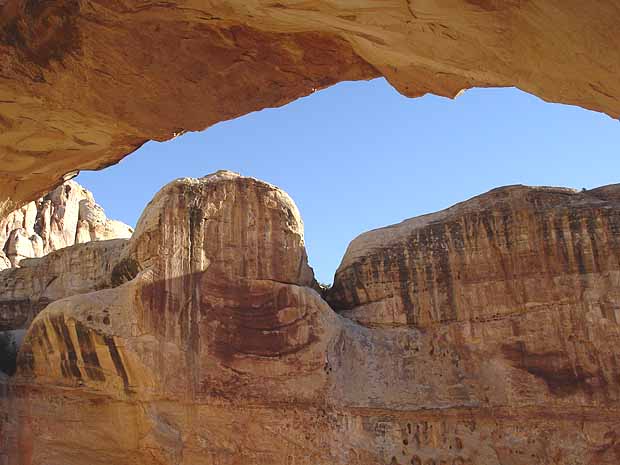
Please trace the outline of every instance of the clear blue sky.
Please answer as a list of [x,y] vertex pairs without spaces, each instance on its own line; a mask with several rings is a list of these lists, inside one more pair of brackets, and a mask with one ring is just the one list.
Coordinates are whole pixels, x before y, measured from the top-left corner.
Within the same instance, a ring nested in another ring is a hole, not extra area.
[[308,253],[318,279],[329,284],[348,243],[362,232],[446,207],[495,187],[511,184],[546,185],[590,188],[620,181],[620,123],[606,116],[574,107],[547,103],[515,89],[477,89],[468,91],[454,101],[434,96],[412,99],[403,98],[382,79],[369,82],[342,83],[281,108],[265,110],[214,126],[203,132],[188,134],[166,143],[149,143],[117,165],[100,172],[83,172],[77,180],[93,192],[109,217],[134,225],[145,205],[164,184],[178,177],[199,177],[220,169],[227,169],[268,181],[286,190],[296,202],[304,219]]

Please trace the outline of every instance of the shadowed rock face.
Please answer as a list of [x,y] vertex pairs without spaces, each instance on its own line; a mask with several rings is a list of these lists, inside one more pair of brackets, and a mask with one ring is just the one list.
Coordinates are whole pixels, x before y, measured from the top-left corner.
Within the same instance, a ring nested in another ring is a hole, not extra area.
[[384,75],[399,92],[412,98],[429,92],[450,97],[470,87],[515,86],[549,101],[578,105],[620,117],[620,50],[615,46],[620,13],[617,1],[598,1],[586,4],[581,0],[496,0],[308,1],[192,1],[142,2],[136,0],[102,1],[58,0],[54,1],[2,0],[0,8],[0,199],[22,204],[56,187],[66,173],[79,169],[96,169],[115,163],[148,140],[167,140],[185,131],[194,131],[262,108],[279,106],[341,81],[369,79]]
[[120,262],[121,253],[127,242],[124,238],[105,241],[95,241],[61,249],[40,258],[21,260],[20,267],[3,270],[0,274],[0,331],[23,329],[28,328],[36,315],[51,302],[70,296],[94,291],[110,287],[122,280],[126,262]]
[[[132,238],[111,251],[110,273],[92,292],[66,290],[67,297],[51,302],[33,321],[19,355],[17,375],[5,382],[0,428],[6,462],[21,465],[120,464],[447,465],[617,464],[620,457],[620,374],[618,368],[619,326],[612,310],[618,292],[615,214],[620,193],[616,185],[579,194],[565,189],[511,187],[496,190],[442,212],[364,235],[351,243],[328,298],[342,314],[335,313],[317,292],[303,243],[303,226],[295,205],[283,191],[265,183],[223,171],[200,179],[180,179],[163,188],[146,208]],[[453,271],[432,274],[423,287],[413,278],[421,262],[434,271],[447,261]],[[461,279],[451,283],[453,299],[444,280],[456,272],[458,263]],[[371,304],[363,299],[365,287],[375,299]],[[409,288],[410,300],[401,298],[400,288]],[[556,220],[565,227],[551,228]]]

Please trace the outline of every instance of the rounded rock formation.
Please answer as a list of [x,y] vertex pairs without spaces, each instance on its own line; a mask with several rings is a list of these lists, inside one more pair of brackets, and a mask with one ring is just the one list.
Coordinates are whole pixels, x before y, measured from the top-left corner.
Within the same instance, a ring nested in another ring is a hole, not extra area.
[[[178,180],[163,188],[148,205],[130,241],[81,245],[54,252],[59,268],[67,266],[74,254],[90,252],[99,271],[79,288],[65,288],[34,318],[20,351],[16,375],[3,381],[6,390],[0,400],[1,457],[11,465],[134,464],[322,465],[431,464],[466,465],[616,464],[620,448],[616,439],[620,426],[620,325],[614,307],[619,295],[618,185],[580,193],[565,189],[514,186],[493,191],[441,212],[361,236],[349,248],[328,298],[342,315],[335,313],[317,292],[305,252],[301,219],[290,197],[272,185],[225,171],[204,178]],[[60,272],[57,281],[71,283],[71,272]],[[44,267],[45,258],[32,266]]]

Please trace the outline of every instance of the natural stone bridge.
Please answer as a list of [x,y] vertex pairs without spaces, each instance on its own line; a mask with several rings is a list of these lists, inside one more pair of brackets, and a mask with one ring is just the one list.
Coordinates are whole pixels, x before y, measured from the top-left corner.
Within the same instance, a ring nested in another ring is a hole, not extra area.
[[0,13],[0,200],[21,204],[48,191],[79,169],[98,169],[114,163],[149,140],[164,141],[186,131],[195,131],[258,109],[278,106],[343,80],[358,80],[384,76],[400,92],[413,98],[429,92],[451,97],[470,87],[515,86],[549,101],[576,105],[620,117],[620,48],[616,47],[620,21],[620,6],[616,1],[550,0],[391,0],[303,1],[175,0],[167,1],[117,0],[1,0]]
[[[127,464],[284,465],[617,465],[620,461],[620,258],[619,187],[611,186],[581,193],[562,189],[502,188],[435,214],[362,235],[350,245],[331,289],[320,296],[306,257],[301,219],[288,195],[268,184],[224,172],[198,180],[180,180],[164,188],[147,208],[132,239],[77,245],[0,274],[3,328],[29,327],[14,378],[0,382],[0,463],[15,465]],[[576,105],[620,117],[619,3],[612,1],[551,0],[219,1],[0,0],[0,212],[8,211],[47,192],[80,169],[98,169],[115,163],[150,139],[161,141],[263,108],[279,106],[343,80],[364,80],[384,76],[399,92],[412,97],[430,93],[451,97],[470,87],[515,86],[549,101]]]

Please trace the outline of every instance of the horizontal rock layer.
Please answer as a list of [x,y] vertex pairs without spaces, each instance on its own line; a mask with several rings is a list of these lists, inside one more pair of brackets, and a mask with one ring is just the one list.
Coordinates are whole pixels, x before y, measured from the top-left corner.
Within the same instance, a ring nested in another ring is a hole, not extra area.
[[[617,294],[613,259],[619,232],[613,225],[620,192],[613,186],[579,194],[568,190],[513,187],[497,190],[443,212],[358,238],[349,248],[328,300],[346,308],[346,318],[334,312],[317,292],[303,243],[303,226],[296,207],[285,192],[262,182],[223,171],[201,179],[180,179],[163,188],[145,210],[131,239],[108,250],[115,264],[110,275],[95,272],[89,285],[100,290],[67,289],[65,297],[50,303],[32,322],[19,355],[17,374],[2,385],[0,428],[5,461],[12,465],[130,464],[439,465],[616,464],[620,453],[620,376],[618,369],[620,326],[611,313]],[[463,267],[451,307],[444,307],[447,273],[438,273],[421,288],[412,276],[420,261],[433,271],[444,264],[443,254]],[[381,297],[372,308],[361,303],[363,285]],[[407,301],[396,298],[401,287],[410,289],[411,300],[421,307],[404,310]],[[92,243],[54,252],[66,256],[96,245]],[[569,223],[568,229],[542,227],[554,218]],[[569,292],[567,283],[580,285],[581,298]],[[391,298],[392,319],[382,307]],[[529,292],[508,294],[511,285]],[[570,228],[570,218],[586,226]],[[597,265],[594,259],[593,243],[599,252]],[[110,258],[99,263],[108,271]]]
[[620,117],[620,50],[615,46],[620,9],[616,2],[597,2],[586,7],[581,0],[467,0],[376,2],[355,0],[346,2],[242,1],[196,2],[76,1],[35,2],[31,0],[4,0],[0,5],[0,193],[5,209],[34,199],[53,188],[76,169],[97,169],[115,163],[148,140],[167,140],[186,131],[195,131],[262,108],[279,106],[340,81],[368,79],[384,75],[401,94],[414,97],[430,92],[453,98],[460,90],[473,87],[515,86],[549,101],[572,104],[606,113],[615,118]]
[[90,292],[109,287],[121,281],[124,272],[123,263],[119,263],[121,259],[121,253],[127,241],[123,239],[105,241],[97,241],[77,245],[54,252],[41,258],[27,259],[22,260],[21,267],[8,269],[0,272],[0,331],[20,329],[27,329],[36,315],[51,302],[70,296]]

